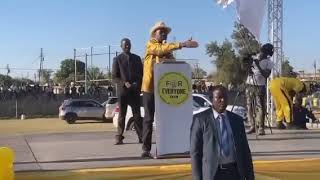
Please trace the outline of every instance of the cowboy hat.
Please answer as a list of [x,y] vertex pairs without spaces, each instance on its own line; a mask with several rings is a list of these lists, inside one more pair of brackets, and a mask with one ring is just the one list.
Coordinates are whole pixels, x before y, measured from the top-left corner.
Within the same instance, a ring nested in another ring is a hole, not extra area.
[[165,29],[169,35],[170,31],[171,33],[171,28],[167,26],[166,25],[164,22],[160,21],[156,23],[155,24],[151,29],[150,31],[150,35],[153,35],[154,32],[159,29]]

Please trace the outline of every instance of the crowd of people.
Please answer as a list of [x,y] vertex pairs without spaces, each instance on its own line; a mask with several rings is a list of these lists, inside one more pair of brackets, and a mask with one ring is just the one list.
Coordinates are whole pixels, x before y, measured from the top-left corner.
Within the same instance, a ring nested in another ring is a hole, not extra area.
[[85,87],[81,84],[77,86],[72,82],[68,85],[63,86],[59,85],[55,85],[47,84],[43,85],[35,84],[29,84],[29,83],[18,86],[14,84],[9,87],[4,86],[0,86],[0,101],[5,101],[19,99],[27,97],[31,97],[36,99],[41,98],[46,98],[49,100],[56,100],[58,96],[63,96],[66,98],[73,98],[90,97],[94,97],[98,98],[104,93],[108,96],[115,96],[115,90],[112,85],[106,86],[104,91],[102,86],[100,86],[93,83],[88,87],[88,91],[89,92],[85,93]]

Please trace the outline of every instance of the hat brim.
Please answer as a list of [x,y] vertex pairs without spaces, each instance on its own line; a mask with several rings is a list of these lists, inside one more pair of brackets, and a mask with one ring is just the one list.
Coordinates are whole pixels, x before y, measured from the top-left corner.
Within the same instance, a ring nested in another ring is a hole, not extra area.
[[171,31],[171,28],[169,27],[162,27],[158,26],[160,27],[156,27],[152,29],[150,35],[153,35],[155,32],[156,31],[160,29],[165,29],[168,35]]

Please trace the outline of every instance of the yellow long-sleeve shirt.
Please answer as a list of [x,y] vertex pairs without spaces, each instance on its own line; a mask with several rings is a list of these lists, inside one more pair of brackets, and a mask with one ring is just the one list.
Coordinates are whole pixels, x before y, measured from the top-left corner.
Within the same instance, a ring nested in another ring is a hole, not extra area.
[[174,60],[173,54],[172,53],[173,51],[181,48],[179,43],[163,43],[159,42],[155,39],[150,39],[152,40],[149,40],[146,46],[146,50],[144,60],[143,78],[142,83],[141,91],[146,92],[154,92],[154,73],[153,68],[154,70],[154,64],[162,62],[166,60]]

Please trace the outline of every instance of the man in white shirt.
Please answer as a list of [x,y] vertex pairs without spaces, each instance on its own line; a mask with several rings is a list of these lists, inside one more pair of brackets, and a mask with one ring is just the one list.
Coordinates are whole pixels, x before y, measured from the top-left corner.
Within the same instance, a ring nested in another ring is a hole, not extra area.
[[[267,79],[271,73],[272,67],[273,69],[274,63],[269,59],[273,54],[273,45],[267,43],[260,48],[260,52],[257,59],[254,59],[252,65],[251,70],[247,78],[246,85],[247,83],[246,90],[246,94],[248,114],[247,116],[249,121],[251,125],[250,129],[246,132],[249,134],[256,132],[256,127],[259,126],[258,133],[260,135],[265,135],[264,126],[266,107],[266,103],[265,99],[266,95],[266,91]],[[258,123],[256,126],[256,119]]]

